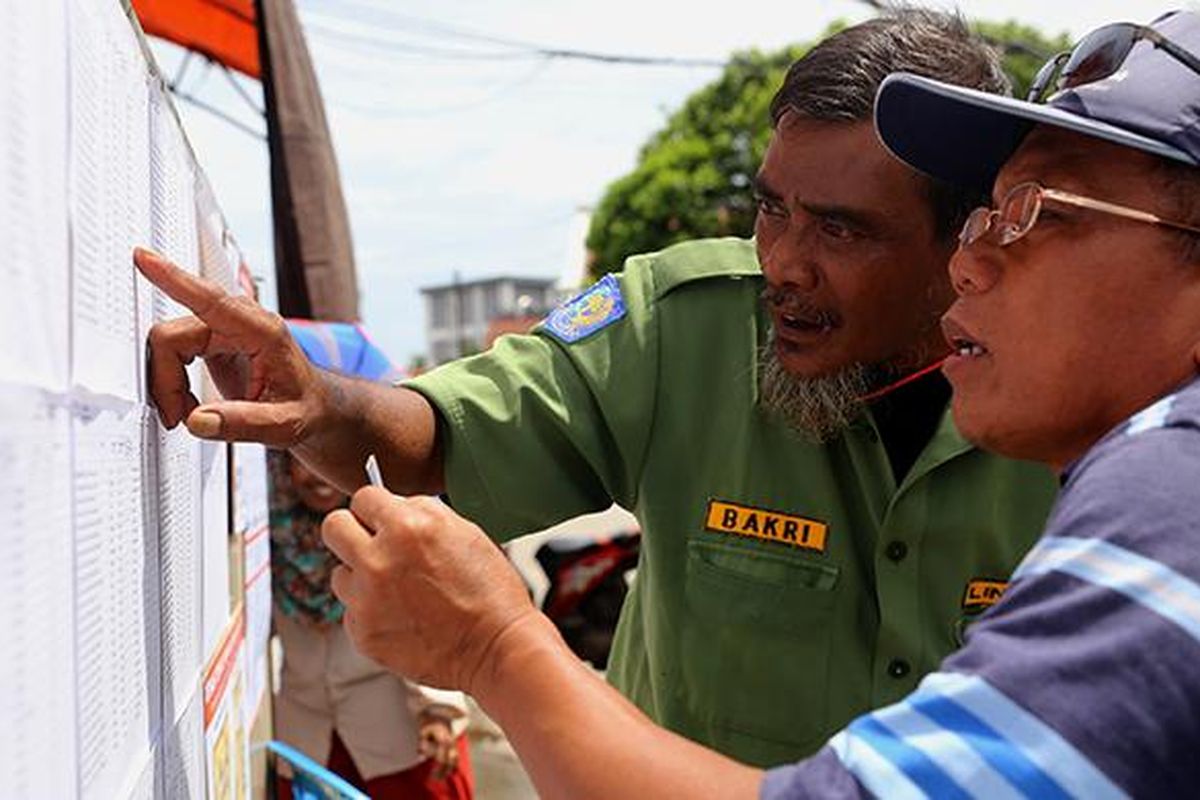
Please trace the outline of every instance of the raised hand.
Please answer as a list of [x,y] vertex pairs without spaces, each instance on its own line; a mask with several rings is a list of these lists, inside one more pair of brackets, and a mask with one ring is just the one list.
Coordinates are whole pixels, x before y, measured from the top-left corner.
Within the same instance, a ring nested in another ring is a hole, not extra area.
[[[191,275],[152,251],[136,249],[133,257],[135,265],[150,282],[196,315],[156,324],[149,334],[149,389],[164,426],[171,428],[183,421],[193,434],[201,438],[259,442],[276,447],[297,446],[316,425],[329,401],[329,389],[289,333],[283,319],[244,297],[230,295],[214,283]],[[184,368],[197,357],[203,358],[225,401],[199,405]]]

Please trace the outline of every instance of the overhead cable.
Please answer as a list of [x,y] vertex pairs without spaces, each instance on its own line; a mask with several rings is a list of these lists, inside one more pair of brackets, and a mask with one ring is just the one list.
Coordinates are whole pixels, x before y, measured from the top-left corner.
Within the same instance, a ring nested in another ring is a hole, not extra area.
[[698,68],[720,68],[726,65],[725,59],[717,59],[638,55],[600,52],[566,47],[551,46],[475,32],[433,21],[390,12],[388,18],[403,21],[401,25],[372,25],[390,31],[411,35],[416,34],[478,42],[503,47],[516,52],[476,51],[416,45],[342,27],[343,20],[305,12],[303,19],[306,28],[350,42],[404,52],[425,52],[433,55],[470,60],[497,60],[524,57],[537,57],[551,59],[588,61],[598,63],[643,66]]

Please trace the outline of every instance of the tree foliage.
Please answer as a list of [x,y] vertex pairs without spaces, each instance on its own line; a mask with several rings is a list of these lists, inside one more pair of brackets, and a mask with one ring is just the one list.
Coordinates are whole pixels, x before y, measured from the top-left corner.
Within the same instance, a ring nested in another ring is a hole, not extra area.
[[1015,97],[1024,98],[1037,72],[1048,59],[1057,53],[1069,49],[1070,41],[1065,34],[1060,34],[1055,38],[1049,38],[1034,28],[1014,21],[1001,23],[987,22],[975,22],[972,27],[986,40],[1002,49],[1004,67],[1013,83],[1013,93]]
[[[593,214],[587,238],[589,272],[593,278],[620,267],[626,257],[692,238],[729,235],[750,236],[755,213],[751,185],[770,138],[769,104],[789,65],[804,54],[810,45],[802,43],[769,54],[754,50],[734,55],[718,79],[694,93],[642,147],[634,171],[610,184]],[[985,38],[1003,48],[1005,66],[1014,82],[1014,94],[1022,98],[1035,73],[1049,55],[1067,48],[1065,36],[1051,40],[1026,25],[1007,23],[977,23],[976,28]],[[838,23],[825,33],[829,35],[845,26]]]

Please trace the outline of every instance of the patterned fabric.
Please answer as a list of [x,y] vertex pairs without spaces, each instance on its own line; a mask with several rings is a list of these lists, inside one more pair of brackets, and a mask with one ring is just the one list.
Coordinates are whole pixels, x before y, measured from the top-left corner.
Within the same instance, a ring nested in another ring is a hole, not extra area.
[[345,610],[331,591],[330,576],[338,560],[323,544],[320,534],[320,526],[325,514],[310,510],[301,503],[293,487],[288,464],[290,456],[280,451],[268,451],[268,464],[270,479],[270,519],[272,586],[274,600],[279,609],[288,616],[313,625],[329,625],[339,623]]
[[1200,548],[1196,547],[1196,521],[1200,508],[1200,380],[1126,420],[1066,471],[1064,489],[1042,539],[1022,562],[1002,600],[971,628],[966,645],[904,701],[857,718],[813,759],[767,773],[759,794],[765,800],[875,796],[891,798],[1072,798],[1193,797],[1200,782],[1200,765],[1194,753],[1200,734]]

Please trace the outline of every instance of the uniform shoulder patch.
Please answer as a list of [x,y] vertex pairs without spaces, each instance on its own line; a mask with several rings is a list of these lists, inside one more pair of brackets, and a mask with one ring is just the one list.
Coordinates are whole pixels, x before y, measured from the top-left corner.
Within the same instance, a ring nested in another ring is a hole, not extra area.
[[614,323],[626,315],[626,308],[619,282],[613,275],[609,274],[572,299],[564,303],[550,313],[543,324],[543,329],[565,343],[574,343]]

